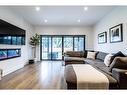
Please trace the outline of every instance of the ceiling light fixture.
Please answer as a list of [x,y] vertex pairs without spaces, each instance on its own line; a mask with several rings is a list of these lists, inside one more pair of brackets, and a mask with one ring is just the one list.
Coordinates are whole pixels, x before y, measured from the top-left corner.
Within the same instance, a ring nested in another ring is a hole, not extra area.
[[77,22],[81,22],[79,18],[77,21]]
[[35,7],[36,11],[40,11],[40,7]]
[[49,21],[46,19],[43,21],[46,23]]
[[84,7],[84,11],[87,11],[88,9],[88,7]]

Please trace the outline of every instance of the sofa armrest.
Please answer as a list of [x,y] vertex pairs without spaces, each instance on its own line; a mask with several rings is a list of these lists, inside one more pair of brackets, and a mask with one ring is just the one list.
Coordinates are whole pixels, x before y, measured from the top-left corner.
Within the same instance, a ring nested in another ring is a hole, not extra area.
[[119,87],[122,89],[123,89],[127,88],[127,70],[123,69],[113,68],[112,71],[112,75],[118,82]]
[[0,70],[0,75],[4,74],[3,73],[3,70],[1,68]]
[[64,54],[63,57],[69,57],[69,55],[68,54]]
[[3,74],[3,70],[1,68],[0,70],[0,81],[1,79]]
[[70,54],[69,54],[65,52],[64,52],[62,56],[65,57],[70,57]]

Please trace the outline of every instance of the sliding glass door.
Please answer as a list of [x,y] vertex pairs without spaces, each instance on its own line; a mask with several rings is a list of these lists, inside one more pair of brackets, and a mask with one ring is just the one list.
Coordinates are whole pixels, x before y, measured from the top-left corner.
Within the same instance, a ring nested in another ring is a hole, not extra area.
[[40,59],[49,60],[51,59],[51,37],[44,36],[46,37],[42,37],[41,40],[41,52],[42,58]]
[[60,37],[54,36],[44,36],[42,37],[41,38],[41,59],[46,60],[62,60],[62,37],[58,36]]
[[76,35],[78,36],[41,36],[41,43],[40,47],[41,51],[40,49],[41,53],[40,51],[41,55],[40,53],[41,57],[41,60],[61,60],[63,59],[62,56],[64,52],[69,51],[84,51],[85,49],[85,36],[80,36]]
[[51,56],[53,60],[58,60],[62,59],[62,37],[52,37],[52,56]]
[[84,37],[74,37],[74,51],[83,51],[84,49],[84,43],[85,45],[84,41]]
[[63,37],[64,42],[63,43],[64,48],[63,46],[64,52],[69,51],[73,51],[73,37],[71,36],[67,36]]

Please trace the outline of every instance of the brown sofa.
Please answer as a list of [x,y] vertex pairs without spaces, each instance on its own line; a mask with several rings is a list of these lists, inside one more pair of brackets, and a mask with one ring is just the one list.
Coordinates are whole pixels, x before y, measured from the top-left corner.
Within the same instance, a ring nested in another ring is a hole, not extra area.
[[[90,59],[86,58],[86,56],[84,58],[84,59],[83,58],[83,55],[79,57],[79,61],[78,59],[77,64],[85,64],[89,64],[101,72],[106,75],[109,80],[110,84],[109,82],[109,89],[127,89],[127,62],[124,62],[117,57],[113,60],[113,63],[116,63],[117,61],[118,65],[114,66],[116,67],[110,67],[112,66],[107,67],[104,63],[104,59],[107,54],[107,53],[102,52],[98,52],[96,55],[95,61],[94,59]],[[69,54],[67,52],[67,55],[70,55],[68,54],[72,55],[70,56],[66,56],[64,60],[65,60],[65,77],[67,84],[67,88],[70,89],[76,89],[77,87],[76,88],[77,82],[76,83],[77,78],[75,72],[71,64],[75,63],[72,57],[73,57],[74,54],[74,57],[76,60],[77,56],[75,56],[75,52],[73,52],[73,55],[69,52]],[[119,63],[121,64],[122,62],[124,63],[123,66],[119,66]],[[84,54],[85,55],[87,55],[87,54],[86,50]],[[69,60],[67,60],[67,57],[68,57]],[[83,60],[81,60],[81,59],[83,59]],[[81,63],[79,62],[81,61]]]

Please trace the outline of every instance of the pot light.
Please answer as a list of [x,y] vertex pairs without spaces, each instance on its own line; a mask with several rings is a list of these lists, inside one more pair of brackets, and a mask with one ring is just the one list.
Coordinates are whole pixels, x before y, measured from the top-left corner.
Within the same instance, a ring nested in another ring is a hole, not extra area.
[[36,11],[40,11],[40,7],[35,7]]
[[87,11],[88,9],[88,7],[84,7],[84,11]]
[[46,23],[49,21],[46,19],[43,21]]
[[79,18],[77,21],[77,22],[81,22]]

